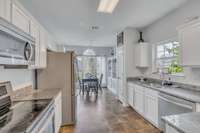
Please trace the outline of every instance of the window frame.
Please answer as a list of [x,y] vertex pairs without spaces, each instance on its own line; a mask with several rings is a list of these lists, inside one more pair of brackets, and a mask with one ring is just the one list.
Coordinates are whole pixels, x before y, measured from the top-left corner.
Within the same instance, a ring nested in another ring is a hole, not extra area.
[[[173,39],[164,40],[166,41],[161,41],[152,45],[152,65],[153,63],[152,70],[152,74],[154,73],[158,73],[159,69],[162,69],[167,70],[168,68],[169,67],[164,67],[162,68],[157,65],[157,62],[159,58],[157,58],[157,53],[158,55],[157,51],[157,47],[160,45],[164,45],[168,43],[176,42],[180,42],[175,38],[171,38]],[[185,76],[184,73],[184,69],[183,72],[179,73],[177,73],[167,74],[167,75],[179,77],[183,77]],[[164,57],[164,59],[171,59],[169,58],[173,59],[177,57],[175,56],[171,56],[173,57]],[[180,43],[179,45],[181,45]]]

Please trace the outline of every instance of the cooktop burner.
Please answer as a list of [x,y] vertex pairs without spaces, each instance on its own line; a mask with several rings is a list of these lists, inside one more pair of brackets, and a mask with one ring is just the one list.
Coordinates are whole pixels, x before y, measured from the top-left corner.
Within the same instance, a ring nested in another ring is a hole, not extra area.
[[44,100],[35,100],[19,102],[14,102],[10,109],[6,111],[5,110],[5,114],[1,114],[0,117],[0,133],[16,133],[24,131],[29,127],[40,113],[50,104],[51,100],[52,99],[48,99]]

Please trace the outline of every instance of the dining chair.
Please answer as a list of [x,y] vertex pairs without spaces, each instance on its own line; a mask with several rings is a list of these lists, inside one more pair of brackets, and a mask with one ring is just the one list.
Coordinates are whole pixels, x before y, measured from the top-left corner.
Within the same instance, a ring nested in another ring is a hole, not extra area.
[[96,92],[97,94],[98,92],[98,79],[95,79],[91,80],[88,84],[89,91],[88,89],[89,92],[91,90]]

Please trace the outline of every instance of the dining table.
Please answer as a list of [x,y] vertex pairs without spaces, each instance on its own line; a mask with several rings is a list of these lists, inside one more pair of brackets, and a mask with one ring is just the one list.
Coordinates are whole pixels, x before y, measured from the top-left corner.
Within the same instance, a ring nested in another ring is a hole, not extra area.
[[[83,91],[84,94],[85,88],[86,87],[89,89],[87,90],[89,93],[90,89],[90,84],[93,84],[93,86],[97,93],[98,93],[98,88],[99,82],[98,78],[84,78],[82,79],[82,83],[83,87],[82,85],[83,89],[82,87]],[[94,85],[95,83],[95,87]]]

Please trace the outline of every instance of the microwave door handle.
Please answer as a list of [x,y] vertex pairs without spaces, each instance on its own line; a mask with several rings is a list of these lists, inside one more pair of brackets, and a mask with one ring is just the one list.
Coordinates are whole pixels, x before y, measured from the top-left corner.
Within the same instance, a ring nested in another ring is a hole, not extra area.
[[184,104],[173,101],[160,96],[159,98],[170,103],[180,106],[186,108],[193,110],[193,107],[188,105],[184,105]]

